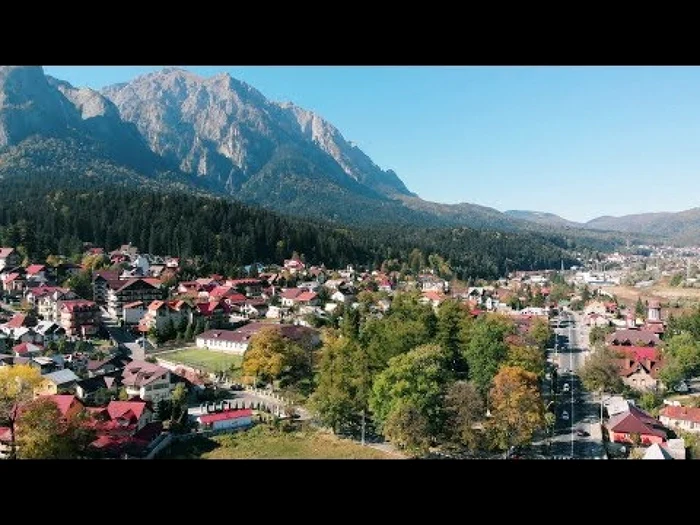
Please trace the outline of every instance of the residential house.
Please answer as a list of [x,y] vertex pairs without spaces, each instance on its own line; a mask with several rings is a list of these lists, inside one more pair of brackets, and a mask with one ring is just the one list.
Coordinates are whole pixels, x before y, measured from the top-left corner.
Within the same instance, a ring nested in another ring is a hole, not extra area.
[[65,362],[62,355],[58,354],[53,356],[35,356],[30,359],[29,365],[39,370],[41,375],[45,375],[56,371],[64,369]]
[[622,356],[617,361],[620,375],[624,383],[636,390],[643,391],[656,389],[658,385],[658,374],[661,368],[661,358],[660,353],[656,348],[652,347],[617,346],[611,348]]
[[436,310],[439,306],[446,298],[442,293],[432,290],[424,291],[419,301],[424,304],[430,304]]
[[80,299],[78,295],[69,289],[58,287],[49,287],[41,286],[30,291],[27,295],[27,299],[31,301],[30,297],[34,299],[34,303],[37,309],[38,314],[44,321],[60,322],[60,303],[64,301]]
[[419,277],[419,281],[421,288],[422,292],[427,292],[431,291],[434,292],[443,293],[448,290],[449,284],[443,279],[441,279],[433,275],[423,275]]
[[611,325],[609,319],[602,315],[596,313],[592,313],[585,316],[585,324],[590,327],[607,327]]
[[290,259],[288,260],[284,260],[284,268],[289,271],[293,275],[302,272],[305,268],[305,264],[297,259]]
[[47,270],[45,265],[39,264],[33,264],[26,267],[25,274],[28,282],[33,287],[47,283],[49,279],[47,274]]
[[282,306],[289,307],[294,307],[296,304],[296,298],[306,291],[299,288],[289,288],[281,292],[280,297]]
[[87,337],[95,335],[98,331],[100,322],[100,311],[98,305],[92,301],[77,299],[77,300],[60,301],[60,322],[65,331],[66,335],[70,337]]
[[226,410],[221,412],[205,414],[200,415],[196,418],[202,429],[216,431],[246,428],[252,425],[252,410],[248,409],[240,409],[236,410]]
[[158,300],[150,303],[147,311],[139,324],[139,330],[143,332],[147,332],[153,329],[158,330],[162,330],[167,326],[170,321],[177,328],[183,319],[188,323],[192,321],[193,316],[192,307],[187,303],[183,301],[164,301]]
[[596,314],[600,316],[604,316],[607,312],[606,306],[603,302],[599,301],[591,301],[584,309],[584,313],[587,317],[592,314]]
[[228,308],[224,301],[208,301],[210,302],[196,303],[194,311],[205,319],[209,321],[211,325],[219,325],[225,322]]
[[111,356],[106,358],[98,360],[88,360],[86,366],[88,378],[96,377],[108,374],[112,374],[121,370],[132,360],[128,357],[116,356]]
[[139,324],[146,314],[147,309],[143,301],[134,301],[134,302],[123,305],[122,310],[122,321],[124,326],[131,326]]
[[76,383],[81,379],[70,369],[63,369],[61,370],[49,373],[42,376],[42,380],[40,384],[35,390],[35,396],[62,394],[74,391]]
[[94,272],[93,277],[93,287],[94,301],[101,305],[107,304],[109,289],[117,287],[121,284],[119,278],[119,271],[103,270]]
[[34,328],[35,331],[43,337],[43,344],[47,344],[48,342],[57,341],[66,335],[65,329],[63,327],[52,321],[40,321]]
[[659,411],[659,418],[662,424],[675,429],[695,433],[700,433],[700,408],[683,406],[674,406],[666,405]]
[[346,306],[352,304],[356,300],[356,296],[353,294],[348,292],[341,289],[337,289],[330,297],[330,299],[335,302]]
[[338,290],[339,289],[345,286],[346,282],[344,279],[328,279],[330,280],[326,280],[323,284],[324,287],[332,291]]
[[237,291],[244,294],[247,297],[259,297],[262,292],[263,284],[260,279],[250,278],[242,279],[227,280],[225,284],[227,286],[233,287]]
[[39,356],[43,352],[44,348],[43,346],[27,342],[22,342],[22,343],[15,345],[12,350],[13,350],[15,356],[20,357],[28,357]]
[[150,403],[140,400],[131,400],[129,401],[111,401],[105,408],[94,408],[88,409],[93,418],[93,427],[97,433],[97,437],[90,447],[107,457],[142,456],[149,447],[162,432],[162,422],[153,420],[153,411]]
[[138,397],[145,401],[149,401],[156,403],[162,400],[170,399],[172,393],[170,371],[158,365],[138,360],[133,360],[123,369],[122,378],[122,383],[125,388],[128,395],[132,397]]
[[2,288],[6,294],[16,297],[21,296],[26,287],[27,280],[25,275],[19,271],[15,271],[2,274]]
[[10,247],[0,247],[0,271],[8,267],[12,267],[20,265],[21,261],[21,256],[14,248]]
[[635,434],[639,435],[641,444],[648,445],[655,443],[662,443],[666,441],[668,433],[666,428],[657,420],[642,410],[631,404],[629,410],[611,417],[606,426],[610,437],[610,441],[618,443],[633,443],[631,436]]
[[120,377],[116,374],[111,374],[109,375],[102,375],[81,380],[76,383],[75,389],[77,397],[83,401],[88,402],[94,401],[96,393],[101,390],[117,390],[121,385]]
[[657,334],[645,330],[625,329],[621,329],[607,336],[606,341],[607,345],[620,346],[657,346],[661,344],[661,341]]
[[163,299],[163,292],[160,280],[149,278],[136,278],[124,281],[120,281],[113,287],[114,283],[109,287],[107,297],[107,303],[109,314],[114,318],[121,318],[123,311],[123,305],[139,301],[149,304],[154,301]]

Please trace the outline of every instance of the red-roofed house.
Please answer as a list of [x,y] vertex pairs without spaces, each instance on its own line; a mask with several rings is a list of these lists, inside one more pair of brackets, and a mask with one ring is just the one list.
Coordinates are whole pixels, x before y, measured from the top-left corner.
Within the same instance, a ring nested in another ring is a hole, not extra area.
[[16,356],[21,357],[25,357],[36,356],[41,355],[44,349],[43,346],[34,344],[27,342],[23,342],[13,347],[13,351]]
[[23,292],[26,286],[26,277],[18,272],[13,272],[11,273],[3,274],[2,279],[2,284],[3,290],[7,293],[12,295],[17,296]]
[[217,431],[221,430],[243,428],[252,425],[252,410],[248,409],[240,410],[226,410],[218,413],[204,414],[197,417],[198,423],[206,430],[212,430]]
[[162,431],[162,422],[153,420],[153,413],[149,403],[139,400],[130,401],[111,401],[107,407],[88,409],[93,418],[93,427],[97,433],[97,437],[91,445],[92,448],[107,456],[119,456],[127,451],[133,454],[142,453],[149,445]]
[[103,305],[107,303],[108,296],[108,292],[110,288],[118,287],[120,282],[119,277],[121,272],[117,271],[105,270],[95,271],[93,275],[93,298],[98,304]]
[[26,269],[26,275],[29,277],[40,277],[44,278],[46,277],[45,273],[46,269],[45,265],[39,264],[31,264]]
[[100,311],[98,305],[92,301],[78,299],[76,300],[61,301],[60,306],[60,323],[69,337],[86,337],[91,336],[97,333],[99,327],[100,317]]
[[248,297],[258,297],[262,292],[262,283],[261,279],[249,278],[243,279],[226,280],[226,286],[232,286],[236,290],[244,294]]
[[700,408],[695,407],[675,406],[671,406],[667,405],[662,408],[659,413],[660,422],[667,426],[686,431],[696,433],[700,433]]
[[207,319],[212,323],[216,325],[224,320],[227,312],[227,307],[223,301],[209,301],[211,302],[196,303],[195,308],[196,312],[203,317]]
[[655,443],[661,444],[666,441],[668,432],[666,428],[658,421],[642,410],[633,405],[629,405],[629,410],[613,416],[606,425],[612,442],[623,443],[632,443],[631,434],[639,434],[642,444],[647,445]]
[[292,275],[302,271],[305,269],[305,264],[297,259],[290,259],[288,260],[284,260],[284,268],[289,271]]
[[176,328],[184,318],[187,322],[192,322],[192,307],[187,303],[183,301],[166,301],[159,300],[151,302],[144,316],[139,323],[139,330],[143,332],[147,332],[152,329],[162,330],[167,325],[169,321],[172,321]]
[[426,304],[430,304],[436,310],[442,302],[446,299],[445,295],[437,291],[432,290],[428,290],[423,292],[419,302]]
[[138,360],[134,360],[124,367],[122,378],[122,383],[130,397],[138,397],[145,401],[150,401],[155,403],[165,399],[170,399],[172,391],[170,374],[169,370],[158,365]]
[[48,396],[41,396],[53,400],[58,407],[62,417],[66,418],[71,417],[81,411],[84,407],[83,403],[74,395],[50,395]]
[[282,306],[289,307],[293,307],[296,303],[297,298],[305,291],[299,288],[288,288],[280,293],[281,302]]
[[17,313],[5,324],[5,328],[10,329],[17,329],[25,327],[26,328],[36,325],[26,314]]
[[620,346],[610,348],[622,356],[617,362],[619,369],[619,373],[624,383],[628,385],[633,389],[642,391],[656,388],[658,384],[658,374],[661,368],[661,358],[660,353],[656,348],[652,347]]
[[0,247],[0,271],[7,267],[11,267],[18,266],[21,261],[21,256],[14,248],[10,247]]
[[621,329],[607,336],[606,340],[607,344],[617,346],[658,346],[661,342],[660,338],[654,333],[645,330],[625,329]]

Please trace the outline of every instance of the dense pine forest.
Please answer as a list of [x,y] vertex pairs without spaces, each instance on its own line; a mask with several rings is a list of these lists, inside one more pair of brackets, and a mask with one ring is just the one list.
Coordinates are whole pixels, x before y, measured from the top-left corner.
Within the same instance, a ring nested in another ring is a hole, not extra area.
[[0,244],[18,247],[32,261],[42,261],[50,254],[69,255],[82,252],[84,241],[111,250],[129,241],[148,253],[170,255],[194,259],[206,269],[231,275],[242,265],[255,261],[267,263],[280,262],[294,251],[302,254],[308,263],[339,267],[352,263],[376,268],[387,260],[399,265],[416,257],[416,249],[426,256],[436,254],[449,264],[455,276],[461,278],[495,278],[507,271],[517,269],[538,269],[558,267],[562,258],[568,265],[574,262],[565,250],[563,240],[535,235],[479,231],[463,228],[412,228],[403,226],[368,229],[342,228],[318,222],[287,217],[224,199],[182,193],[107,184],[99,178],[66,178],[45,174],[22,177],[13,176],[0,180]]

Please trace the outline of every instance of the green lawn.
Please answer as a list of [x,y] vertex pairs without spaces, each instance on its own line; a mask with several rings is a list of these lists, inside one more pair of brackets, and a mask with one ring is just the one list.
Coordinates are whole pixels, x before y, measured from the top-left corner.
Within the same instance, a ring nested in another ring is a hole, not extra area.
[[217,372],[223,370],[227,370],[233,365],[240,368],[242,361],[242,356],[234,355],[210,350],[203,348],[188,348],[173,352],[169,352],[157,355],[162,359],[173,362],[180,363],[211,372]]
[[259,424],[251,429],[231,434],[220,435],[212,438],[200,437],[176,443],[170,449],[167,455],[163,455],[163,459],[396,459],[400,456],[390,454],[318,431],[309,429],[285,432],[266,424]]

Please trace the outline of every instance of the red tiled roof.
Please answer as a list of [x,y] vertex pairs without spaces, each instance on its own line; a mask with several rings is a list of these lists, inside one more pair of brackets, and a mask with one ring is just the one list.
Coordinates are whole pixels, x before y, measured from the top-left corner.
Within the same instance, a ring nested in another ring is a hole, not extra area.
[[422,296],[432,301],[436,301],[440,302],[444,300],[446,298],[443,296],[435,291],[427,291],[422,293]]
[[10,442],[11,440],[11,428],[9,427],[0,427],[0,442]]
[[302,289],[298,288],[290,288],[284,291],[279,295],[283,298],[292,300],[297,299],[299,295],[300,295],[305,292]]
[[110,401],[106,408],[107,413],[111,419],[124,418],[128,418],[132,415],[138,420],[141,418],[147,406],[147,402],[143,401]]
[[0,259],[4,259],[11,255],[15,250],[13,249],[15,248],[7,247],[0,247]]
[[20,355],[31,353],[41,352],[43,350],[43,346],[31,343],[25,342],[17,345],[12,348],[14,352]]
[[317,293],[308,291],[302,293],[296,297],[296,300],[300,302],[307,302],[313,300],[317,297]]
[[8,274],[4,277],[4,281],[5,283],[9,283],[21,278],[20,274],[15,272],[16,273],[12,273]]
[[34,264],[29,266],[26,268],[26,274],[29,275],[33,275],[45,270],[46,269],[45,265],[38,264]]
[[199,419],[202,424],[209,424],[213,423],[217,421],[223,421],[237,419],[245,417],[252,417],[252,410],[248,409],[243,409],[241,410],[227,410],[219,413],[209,414],[199,416]]
[[204,316],[209,316],[213,314],[214,310],[218,308],[224,308],[218,301],[212,301],[214,302],[198,303],[196,305],[197,310]]
[[118,292],[124,290],[128,288],[134,284],[140,281],[144,282],[155,288],[161,285],[161,281],[157,279],[145,278],[135,278],[125,281],[119,281],[120,285],[123,282],[125,283],[115,290]]
[[61,309],[64,309],[72,313],[76,308],[80,309],[87,308],[97,310],[98,308],[96,303],[92,301],[79,299],[75,300],[62,301],[61,305]]
[[659,352],[657,348],[653,347],[625,346],[616,346],[611,349],[616,352],[621,353],[633,359],[640,360],[648,359],[656,362],[659,358]]
[[630,405],[629,411],[613,416],[608,423],[608,429],[613,432],[627,434],[638,433],[641,435],[648,435],[660,437],[665,440],[667,436],[667,432],[661,423],[634,405]]
[[700,423],[700,408],[695,407],[675,406],[666,405],[659,412],[660,416],[664,416],[673,419],[698,423]]
[[6,328],[14,329],[23,327],[27,316],[24,314],[15,314],[10,321],[5,324]]
[[62,416],[66,416],[71,407],[77,404],[82,407],[83,405],[81,401],[77,399],[74,395],[53,395],[49,396],[44,396],[54,401],[58,407],[60,412]]

